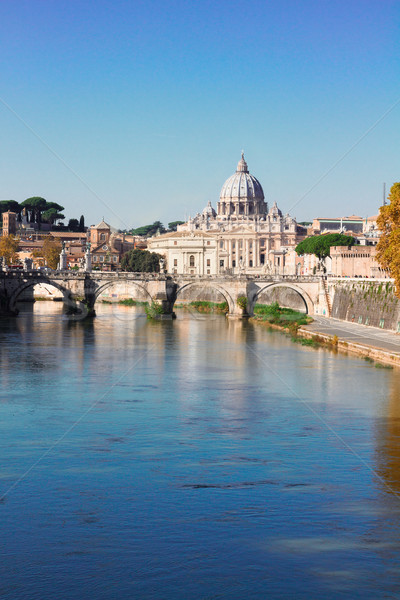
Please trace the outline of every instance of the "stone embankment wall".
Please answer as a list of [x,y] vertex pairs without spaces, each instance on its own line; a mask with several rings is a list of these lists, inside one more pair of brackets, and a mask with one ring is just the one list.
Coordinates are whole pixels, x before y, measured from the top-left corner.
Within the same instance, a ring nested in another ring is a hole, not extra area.
[[334,292],[334,296],[331,316],[334,318],[395,331],[400,331],[400,302],[396,297],[394,293],[394,285],[392,281],[358,281],[350,280],[333,283],[331,280],[328,284]]

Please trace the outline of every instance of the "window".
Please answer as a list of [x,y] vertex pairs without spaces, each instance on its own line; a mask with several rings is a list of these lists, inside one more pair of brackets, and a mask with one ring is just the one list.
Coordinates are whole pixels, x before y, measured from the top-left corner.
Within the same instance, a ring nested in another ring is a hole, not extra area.
[[207,265],[209,268],[210,264],[210,259],[207,259]]
[[175,245],[177,245],[177,241],[175,239],[174,244]]
[[232,241],[232,248],[234,251],[235,247],[235,241]]
[[249,243],[249,249],[251,250],[253,246],[253,244],[251,240]]
[[94,262],[97,262],[97,256],[94,255],[92,258],[93,263]]
[[265,239],[261,239],[260,241],[260,245],[263,246],[265,246]]
[[235,267],[236,266],[236,262],[234,259],[232,262],[232,267]]
[[263,265],[265,264],[265,256],[264,254],[260,254],[260,264]]
[[243,245],[241,240],[239,243],[239,248],[242,249]]
[[210,245],[210,241],[207,241],[207,245],[209,246]]
[[210,269],[207,269],[207,275],[210,275]]
[[223,249],[224,245],[224,243],[222,239],[220,242],[220,249]]
[[99,258],[100,262],[104,262],[104,256],[100,256]]
[[177,259],[175,257],[174,262],[174,266],[176,267],[178,263]]
[[118,262],[118,257],[117,256],[113,256],[113,260],[115,264],[116,263]]
[[100,239],[101,241],[105,241],[106,239],[106,234],[102,233],[100,235]]
[[195,259],[194,255],[190,255],[189,260],[189,265],[190,267],[194,267],[195,265]]
[[253,267],[253,262],[250,258],[249,263],[249,267]]
[[223,268],[224,266],[224,260],[220,260],[220,268]]

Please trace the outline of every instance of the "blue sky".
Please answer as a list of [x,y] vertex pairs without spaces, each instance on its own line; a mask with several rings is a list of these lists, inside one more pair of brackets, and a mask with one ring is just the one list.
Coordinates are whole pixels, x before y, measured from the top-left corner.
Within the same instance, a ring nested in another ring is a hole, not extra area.
[[[304,221],[316,216],[375,215],[382,200],[382,185],[399,181],[400,82],[399,51],[400,4],[397,0],[297,1],[290,0],[213,2],[90,0],[47,0],[13,1],[0,1],[0,199],[22,200],[36,194],[65,205],[67,218],[85,215],[87,224],[98,222],[103,217],[115,227],[138,226],[159,219],[165,223],[196,213],[211,199],[215,207],[223,183],[234,171],[243,147],[250,171],[261,181],[267,201]],[[354,144],[354,148],[332,169]]]

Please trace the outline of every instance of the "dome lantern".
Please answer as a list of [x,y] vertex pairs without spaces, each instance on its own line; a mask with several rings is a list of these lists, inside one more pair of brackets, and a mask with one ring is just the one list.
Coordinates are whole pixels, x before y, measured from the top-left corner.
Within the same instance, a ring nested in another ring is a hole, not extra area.
[[242,151],[241,155],[241,159],[238,164],[237,167],[236,172],[243,172],[248,173],[248,166],[244,158],[244,151]]

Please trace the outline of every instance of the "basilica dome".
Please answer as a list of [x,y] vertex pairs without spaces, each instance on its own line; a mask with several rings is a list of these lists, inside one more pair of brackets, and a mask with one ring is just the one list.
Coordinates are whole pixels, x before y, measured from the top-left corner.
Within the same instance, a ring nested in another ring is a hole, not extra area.
[[242,152],[242,156],[237,166],[236,172],[232,176],[227,179],[221,189],[220,198],[221,201],[238,200],[244,201],[249,200],[253,201],[256,200],[264,201],[264,195],[262,187],[258,180],[254,176],[249,173],[248,166],[244,158],[244,154]]
[[218,204],[218,215],[222,217],[236,219],[250,218],[260,217],[266,214],[267,206],[264,200],[264,195],[262,187],[260,183],[254,176],[249,173],[248,166],[245,160],[243,152],[235,173],[227,179],[222,187],[220,195],[220,200]]

